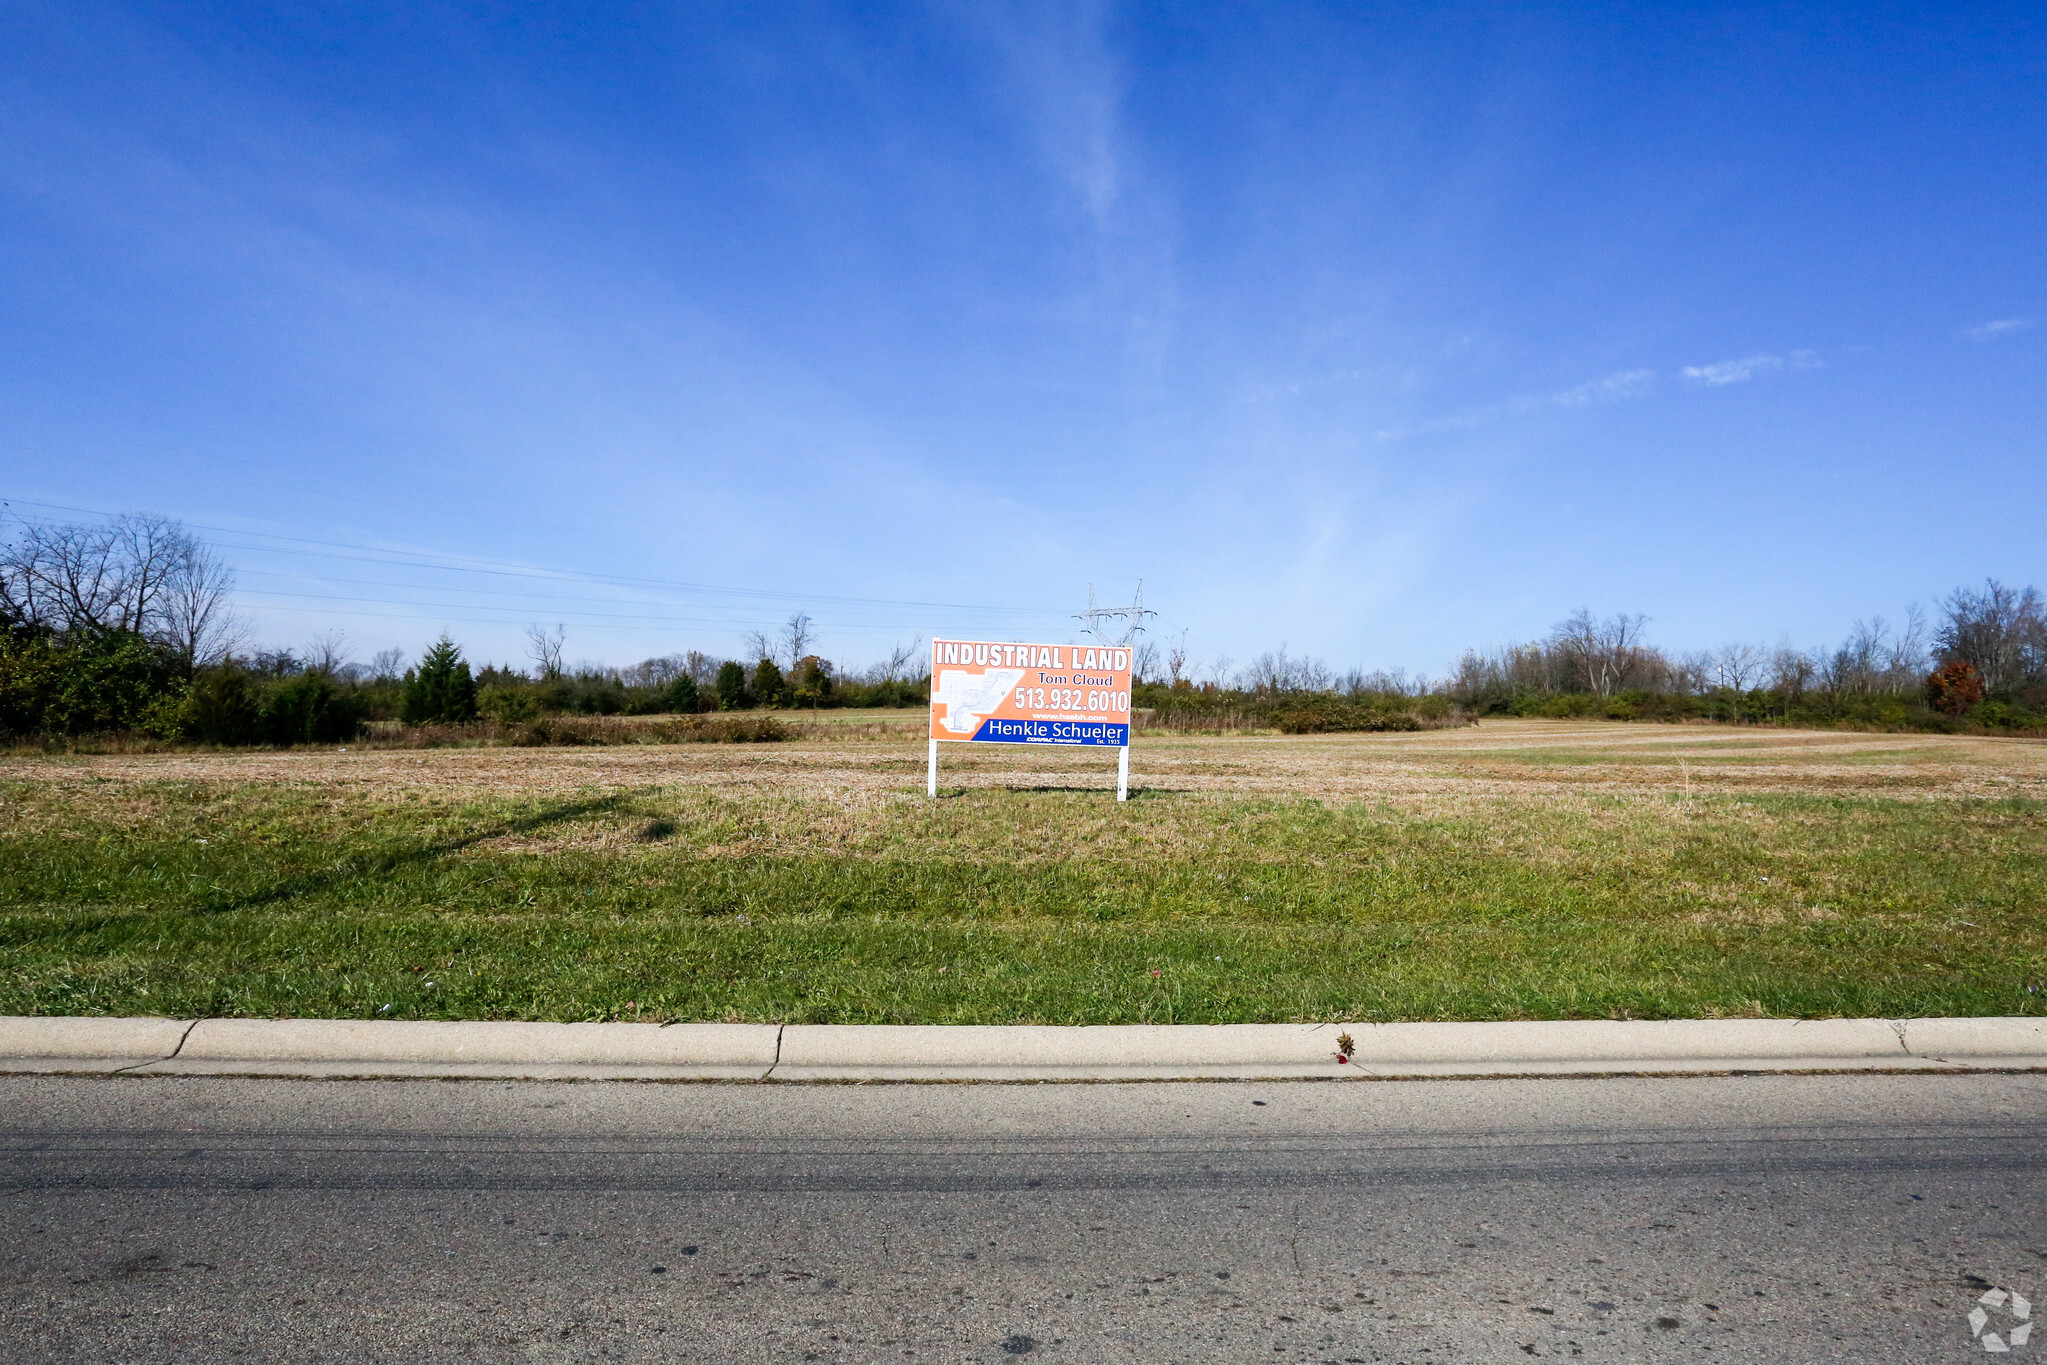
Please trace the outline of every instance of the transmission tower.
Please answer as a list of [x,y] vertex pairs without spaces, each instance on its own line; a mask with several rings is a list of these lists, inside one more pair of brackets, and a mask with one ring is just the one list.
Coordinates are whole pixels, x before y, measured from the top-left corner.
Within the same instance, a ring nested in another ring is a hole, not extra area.
[[[1130,606],[1097,606],[1092,585],[1088,588],[1089,607],[1086,611],[1074,616],[1099,643],[1119,647],[1129,645],[1133,637],[1144,629],[1143,619],[1158,614],[1142,607],[1142,583],[1140,579]],[[1120,634],[1112,639],[1110,631],[1120,622]]]

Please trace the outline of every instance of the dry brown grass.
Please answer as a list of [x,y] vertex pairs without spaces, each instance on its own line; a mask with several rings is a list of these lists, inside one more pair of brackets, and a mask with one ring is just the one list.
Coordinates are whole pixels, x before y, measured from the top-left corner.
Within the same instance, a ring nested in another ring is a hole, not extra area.
[[[1472,728],[1411,734],[1152,738],[1132,749],[1133,789],[1184,795],[1291,796],[1429,804],[1474,796],[1539,798],[1588,793],[1679,796],[1694,793],[1858,795],[1929,799],[2047,796],[2047,741],[1565,721],[1491,720]],[[0,757],[0,777],[52,784],[267,783],[343,789],[359,795],[500,796],[659,786],[862,803],[921,794],[925,750],[920,734],[855,743],[813,732],[783,745],[558,749],[321,750]],[[1108,750],[947,745],[941,751],[941,782],[946,788],[1107,789],[1114,784],[1114,756]]]
[[[2047,743],[2025,740],[1649,726],[1628,723],[1501,720],[1470,729],[1389,735],[1180,737],[1148,739],[1133,750],[1133,792],[1150,807],[1141,822],[1120,818],[1114,804],[1020,802],[1000,819],[923,795],[923,739],[807,738],[772,746],[662,746],[138,754],[0,759],[0,779],[27,779],[42,795],[0,807],[0,832],[148,828],[165,818],[168,784],[290,792],[303,816],[354,826],[408,807],[423,816],[469,804],[619,790],[656,794],[688,815],[681,841],[700,857],[981,855],[1019,866],[1080,856],[1146,860],[1217,856],[1318,865],[1318,854],[1285,837],[1289,817],[1271,798],[1310,798],[1334,805],[1373,804],[1395,819],[1466,819],[1515,811],[1518,818],[1486,821],[1495,850],[1537,865],[1565,856],[1542,834],[1548,820],[1565,819],[1588,829],[1684,825],[1693,799],[1768,794],[1948,801],[2047,796]],[[1109,750],[944,745],[941,753],[942,791],[1077,792],[1112,788],[1115,762]],[[645,821],[623,813],[480,842],[464,856],[577,849],[631,852]],[[1748,822],[1758,840],[1805,815],[1715,802],[1713,820]]]

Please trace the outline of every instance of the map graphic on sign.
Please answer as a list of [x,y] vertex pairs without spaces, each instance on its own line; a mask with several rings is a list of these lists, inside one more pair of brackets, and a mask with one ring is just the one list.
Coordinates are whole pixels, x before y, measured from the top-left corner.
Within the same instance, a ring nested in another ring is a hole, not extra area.
[[970,736],[978,727],[982,718],[1000,708],[1004,695],[1025,676],[1021,669],[993,669],[980,673],[947,668],[937,675],[937,683],[931,698],[934,708],[945,706],[944,726],[957,737]]
[[933,640],[930,738],[935,740],[1029,744],[1127,746],[1129,742],[1132,651],[1126,647],[1021,644],[1006,642]]

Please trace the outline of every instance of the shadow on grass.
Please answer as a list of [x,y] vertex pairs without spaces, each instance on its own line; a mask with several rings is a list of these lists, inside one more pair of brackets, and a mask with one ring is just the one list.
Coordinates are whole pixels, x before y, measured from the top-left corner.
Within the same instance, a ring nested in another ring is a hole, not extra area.
[[509,821],[453,839],[444,840],[399,853],[350,860],[329,871],[286,878],[266,890],[242,896],[213,899],[193,906],[191,914],[210,915],[258,908],[310,894],[368,876],[388,876],[411,867],[427,864],[491,839],[525,833],[557,824],[614,811],[641,793],[633,792],[547,807],[527,817]]

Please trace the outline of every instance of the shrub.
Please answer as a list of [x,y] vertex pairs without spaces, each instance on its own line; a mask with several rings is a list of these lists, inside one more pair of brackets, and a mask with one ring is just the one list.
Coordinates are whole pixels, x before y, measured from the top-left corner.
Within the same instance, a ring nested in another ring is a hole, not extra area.
[[873,683],[835,682],[834,695],[840,705],[854,707],[883,707],[896,708],[928,705],[928,693],[923,682],[884,679]]
[[49,631],[18,629],[0,639],[0,733],[23,734],[41,731],[47,702],[58,686],[63,661]]
[[[702,717],[690,714],[672,721],[647,723],[608,717],[543,717],[516,728],[501,737],[507,742],[525,747],[697,743],[756,743],[785,741],[790,730],[772,716]],[[455,735],[455,739],[488,740],[492,736],[465,734]]]
[[1389,713],[1366,708],[1339,704],[1274,711],[1269,718],[1273,727],[1286,734],[1361,732],[1418,731],[1424,727],[1416,717],[1402,713]]
[[746,743],[779,742],[788,738],[790,731],[779,721],[770,715],[722,720],[692,718],[663,728],[659,735],[661,742],[699,742]]
[[561,713],[573,710],[576,698],[575,687],[566,679],[558,674],[545,679],[530,690],[537,708],[541,713]]
[[77,630],[60,637],[45,631],[18,632],[8,640],[6,664],[0,666],[0,721],[9,731],[72,735],[138,729],[161,718],[164,698],[180,692],[184,670],[173,652],[133,632],[118,630]]
[[530,687],[492,685],[479,689],[477,704],[479,714],[507,725],[530,721],[540,714],[541,708],[538,690]]
[[1969,714],[1969,718],[1986,727],[2013,730],[2040,728],[2043,724],[2043,718],[2032,714],[2023,707],[2001,700],[1989,700],[1979,703]]
[[354,689],[342,689],[326,673],[308,673],[273,683],[232,661],[198,671],[180,695],[165,700],[143,728],[158,737],[222,745],[336,743],[355,739],[362,731],[368,709],[366,699]]
[[581,679],[574,709],[580,714],[608,716],[620,714],[628,709],[629,701],[621,684],[616,679],[592,678]]
[[193,679],[174,721],[175,736],[206,743],[230,745],[251,743],[256,737],[261,720],[261,709],[251,676],[233,661],[200,671]]
[[272,690],[261,707],[262,738],[271,744],[336,743],[355,738],[361,728],[363,707],[356,697],[338,692],[331,678],[322,673],[307,673]]

